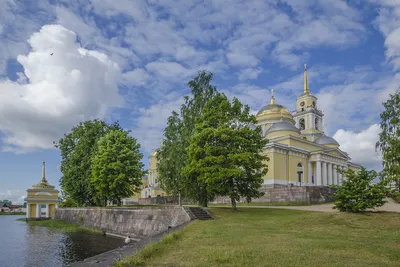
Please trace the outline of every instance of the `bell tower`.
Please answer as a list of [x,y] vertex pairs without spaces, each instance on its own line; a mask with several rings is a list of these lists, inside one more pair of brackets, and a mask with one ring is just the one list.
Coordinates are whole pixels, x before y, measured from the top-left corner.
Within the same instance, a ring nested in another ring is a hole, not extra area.
[[302,136],[307,138],[309,141],[313,141],[324,133],[323,130],[323,118],[324,114],[318,109],[317,102],[318,98],[313,95],[310,92],[308,84],[308,77],[306,63],[304,66],[304,78],[303,93],[297,98],[296,103],[296,110],[293,114],[293,117],[296,123],[296,127],[300,129]]

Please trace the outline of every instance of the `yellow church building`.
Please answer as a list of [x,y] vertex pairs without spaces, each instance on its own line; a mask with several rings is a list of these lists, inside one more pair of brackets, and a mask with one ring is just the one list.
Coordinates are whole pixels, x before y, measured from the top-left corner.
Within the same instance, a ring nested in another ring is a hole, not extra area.
[[258,123],[257,125],[261,126],[263,134],[269,141],[265,149],[265,153],[269,157],[268,166],[268,171],[264,179],[264,184],[274,187],[279,187],[291,184],[294,186],[319,186],[340,185],[344,177],[336,170],[340,169],[343,170],[349,168],[356,171],[360,169],[360,165],[350,162],[351,159],[347,153],[341,150],[338,142],[330,136],[325,135],[323,125],[323,113],[318,107],[318,101],[317,97],[311,94],[308,85],[308,79],[306,65],[304,71],[304,84],[303,93],[296,99],[296,110],[292,113],[285,107],[276,102],[272,88],[271,93],[270,103],[259,110],[256,116]]
[[132,197],[127,199],[124,199],[123,202],[124,205],[128,204],[132,204],[139,203],[139,198],[143,198],[141,199],[162,196],[160,197],[167,196],[166,192],[161,188],[159,183],[157,167],[158,167],[157,158],[157,153],[155,150],[149,157],[149,162],[148,175],[144,176],[142,180],[141,191],[137,193],[134,193]]

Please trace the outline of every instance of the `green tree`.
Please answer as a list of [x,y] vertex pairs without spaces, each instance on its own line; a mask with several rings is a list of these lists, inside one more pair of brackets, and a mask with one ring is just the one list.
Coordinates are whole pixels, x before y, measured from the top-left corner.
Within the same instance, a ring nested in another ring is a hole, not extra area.
[[187,149],[190,144],[190,137],[194,132],[196,123],[201,117],[204,106],[217,91],[215,87],[210,84],[212,80],[213,75],[204,71],[200,71],[198,75],[192,80],[188,84],[191,90],[191,96],[184,96],[184,104],[181,106],[180,113],[174,112],[170,118],[164,132],[164,139],[160,148],[157,154],[157,159],[159,163],[158,169],[160,182],[165,190],[172,193],[181,195],[185,197],[199,202],[201,205],[206,206],[209,200],[207,191],[203,184],[199,184],[198,179],[188,179],[182,175],[183,168],[187,163]]
[[350,169],[344,172],[342,171],[338,171],[346,176],[346,177],[341,186],[336,186],[336,191],[333,196],[335,201],[334,208],[344,212],[363,212],[370,209],[384,205],[387,191],[384,181],[381,181],[375,184],[370,183],[377,177],[377,172],[373,170],[369,171],[362,167],[360,171],[356,172]]
[[390,99],[383,103],[385,110],[380,114],[381,120],[380,126],[382,131],[379,136],[379,140],[375,146],[382,152],[383,160],[383,167],[382,176],[386,181],[388,183],[393,181],[395,183],[397,191],[400,191],[400,91],[397,90],[394,95],[390,95]]
[[128,135],[128,131],[112,130],[98,140],[98,147],[97,152],[92,159],[92,182],[95,188],[104,200],[104,204],[105,206],[108,200],[115,201],[121,206],[121,199],[131,196],[135,192],[139,192],[144,173],[143,168],[143,163],[141,163],[142,155],[139,150],[140,146],[136,141],[136,139]]
[[268,169],[266,163],[268,157],[263,154],[263,150],[268,141],[262,137],[261,127],[254,126],[257,122],[256,117],[250,114],[250,108],[246,105],[244,107],[236,97],[231,103],[224,94],[218,93],[206,104],[202,118],[196,125],[188,151],[188,164],[184,169],[184,175],[193,179],[197,179],[199,183],[205,186],[209,195],[214,196],[229,196],[232,204],[232,210],[236,210],[236,203],[243,196],[249,203],[252,198],[260,197],[263,193],[259,190],[263,182],[263,176],[267,173]]
[[[168,125],[165,130],[164,133],[165,138],[157,152],[158,167],[157,168],[161,187],[164,188],[169,195],[181,196],[184,195],[184,178],[181,172],[185,159],[186,154],[181,152],[184,150],[183,144],[182,127],[182,122],[178,114],[174,110],[172,114],[168,119]],[[179,203],[181,206],[181,198],[179,198]]]
[[104,121],[96,120],[92,120],[79,123],[80,124],[72,128],[71,132],[66,134],[58,142],[54,142],[54,146],[60,150],[61,154],[61,165],[60,169],[63,175],[60,179],[60,184],[65,198],[69,198],[79,206],[87,206],[100,205],[102,201],[91,182],[92,172],[92,157],[96,152],[98,140],[110,130],[122,130],[118,122],[108,125]]

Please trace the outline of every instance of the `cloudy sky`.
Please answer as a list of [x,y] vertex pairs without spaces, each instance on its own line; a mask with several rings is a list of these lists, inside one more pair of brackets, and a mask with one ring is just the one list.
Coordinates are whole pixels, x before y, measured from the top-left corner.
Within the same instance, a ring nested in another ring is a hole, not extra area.
[[146,165],[149,153],[158,147],[167,118],[182,103],[182,96],[189,92],[186,84],[200,69],[214,72],[214,84],[231,97],[236,96],[255,112],[269,101],[270,89],[274,88],[277,102],[294,111],[296,97],[302,93],[302,71],[304,62],[308,65],[310,89],[319,99],[319,108],[323,110],[326,133],[339,141],[342,150],[347,151],[354,161],[370,168],[380,169],[381,160],[374,147],[379,131],[379,115],[382,110],[382,104],[397,87],[400,79],[400,0],[394,0],[197,0],[193,1],[181,0],[0,0],[0,199],[8,198],[18,202],[25,194],[25,190],[41,178],[41,161],[46,160],[48,181],[58,187],[60,154],[51,144],[81,121],[98,118],[111,122],[117,120],[139,140]]

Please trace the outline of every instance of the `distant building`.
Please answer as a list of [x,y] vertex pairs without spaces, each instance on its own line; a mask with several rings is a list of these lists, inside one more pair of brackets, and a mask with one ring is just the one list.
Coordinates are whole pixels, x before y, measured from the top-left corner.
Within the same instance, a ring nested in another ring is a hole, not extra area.
[[158,173],[157,169],[158,165],[157,160],[157,154],[155,150],[149,157],[149,165],[148,174],[142,178],[142,184],[140,192],[136,193],[130,198],[122,200],[124,205],[131,204],[139,202],[139,198],[148,198],[160,196],[167,196],[166,192],[160,187],[160,183],[158,177]]
[[2,202],[0,202],[0,212],[9,212],[10,210],[10,209],[7,205],[6,203]]

